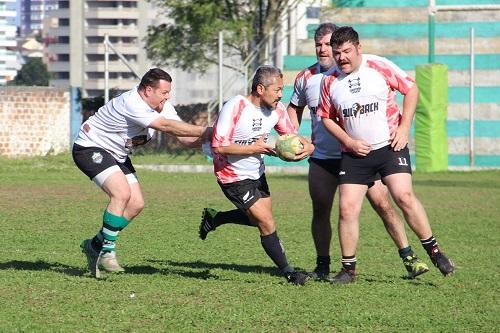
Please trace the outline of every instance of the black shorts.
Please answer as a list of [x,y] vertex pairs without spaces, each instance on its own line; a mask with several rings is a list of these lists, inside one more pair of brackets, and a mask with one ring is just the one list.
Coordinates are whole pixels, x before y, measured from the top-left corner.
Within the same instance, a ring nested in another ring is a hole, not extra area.
[[392,147],[389,145],[382,148],[371,151],[366,157],[357,156],[351,153],[342,153],[341,170],[339,174],[339,184],[364,184],[370,186],[377,180],[396,173],[412,173],[408,146],[398,152],[394,151]]
[[322,159],[314,158],[310,157],[308,161],[310,164],[314,164],[320,167],[329,173],[333,176],[338,177],[340,171],[341,159]]
[[269,197],[270,193],[265,174],[263,174],[259,179],[255,180],[247,179],[231,183],[224,184],[220,183],[219,184],[225,196],[238,208],[245,211],[249,209],[258,199],[263,198]]
[[84,147],[74,143],[72,151],[73,160],[79,169],[92,180],[93,180],[101,186],[105,179],[95,180],[96,176],[104,173],[111,168],[115,168],[117,167],[126,175],[135,174],[136,171],[129,157],[127,157],[126,161],[123,163],[118,162],[110,153],[103,149],[98,147]]

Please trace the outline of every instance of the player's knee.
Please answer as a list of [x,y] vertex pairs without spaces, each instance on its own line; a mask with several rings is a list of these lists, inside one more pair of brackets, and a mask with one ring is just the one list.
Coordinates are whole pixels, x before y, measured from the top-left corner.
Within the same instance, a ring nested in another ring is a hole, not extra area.
[[339,209],[339,217],[344,220],[348,220],[359,217],[360,209],[355,205],[349,202],[344,202],[346,203],[341,203]]
[[387,196],[385,197],[380,197],[375,200],[371,200],[370,202],[375,211],[376,211],[380,214],[386,215],[391,214],[394,210],[394,209]]
[[135,213],[135,215],[139,214],[144,208],[145,204],[143,199],[141,198],[137,198],[133,200],[130,200],[128,204],[128,208]]
[[123,191],[118,191],[114,192],[111,196],[111,201],[118,202],[122,205],[125,206],[128,204],[131,198],[131,192],[126,190],[121,190]]
[[400,193],[396,198],[394,198],[396,203],[401,209],[407,211],[405,210],[411,209],[415,202],[415,197],[413,193],[409,191],[408,191]]

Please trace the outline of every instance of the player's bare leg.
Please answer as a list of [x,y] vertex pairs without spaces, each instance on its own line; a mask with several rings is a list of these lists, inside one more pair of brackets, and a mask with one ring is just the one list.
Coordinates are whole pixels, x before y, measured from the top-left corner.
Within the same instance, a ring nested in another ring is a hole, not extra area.
[[342,255],[342,270],[330,281],[333,283],[349,283],[355,281],[356,271],[356,251],[359,238],[359,217],[364,197],[368,188],[366,185],[352,184],[343,184],[339,186],[340,204],[339,223],[338,227],[339,237]]
[[422,205],[413,192],[411,174],[405,173],[396,173],[388,176],[384,178],[384,182],[386,183],[395,202],[402,210],[408,224],[421,240],[422,245],[428,254],[434,264],[445,277],[454,272],[454,264],[440,249],[437,241],[433,235],[427,215]]
[[426,273],[429,269],[427,265],[418,258],[409,244],[402,219],[394,207],[389,196],[389,192],[386,186],[385,187],[379,179],[368,189],[367,196],[371,205],[384,222],[384,226],[398,248],[398,253],[402,260],[408,275],[408,277],[412,279],[422,274]]

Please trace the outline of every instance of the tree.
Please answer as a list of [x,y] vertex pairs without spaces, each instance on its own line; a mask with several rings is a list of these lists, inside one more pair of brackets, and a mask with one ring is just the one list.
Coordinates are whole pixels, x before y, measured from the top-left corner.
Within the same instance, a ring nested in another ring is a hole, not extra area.
[[[291,2],[298,1],[257,0],[151,0],[159,7],[165,8],[162,14],[169,18],[171,22],[148,27],[148,35],[146,41],[146,47],[149,58],[155,60],[158,65],[170,65],[190,71],[196,71],[204,73],[209,65],[218,63],[218,45],[217,40],[219,31],[224,31],[225,57],[237,56],[244,62],[267,37],[273,29],[278,26],[281,21],[281,16],[287,12]],[[256,59],[256,63],[262,63],[265,54],[259,50]],[[232,67],[226,63],[225,66]]]
[[26,63],[22,67],[13,80],[9,82],[9,85],[22,86],[49,86],[49,74],[46,65],[43,63],[41,58],[28,57]]

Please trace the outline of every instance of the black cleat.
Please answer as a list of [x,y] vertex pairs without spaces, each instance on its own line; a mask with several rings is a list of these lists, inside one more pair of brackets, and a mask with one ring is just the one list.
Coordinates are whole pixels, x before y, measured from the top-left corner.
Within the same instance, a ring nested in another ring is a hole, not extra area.
[[296,285],[303,285],[308,281],[309,277],[306,273],[298,271],[294,271],[285,274],[285,277],[289,283]]
[[216,228],[214,224],[213,219],[218,212],[216,210],[209,208],[204,208],[202,213],[201,222],[199,228],[199,235],[200,239],[205,240],[207,236],[207,235],[210,231],[214,231]]
[[435,249],[434,249],[432,254],[430,258],[431,258],[432,263],[437,267],[444,276],[446,276],[454,272],[455,268],[454,263],[443,253],[437,248]]
[[329,271],[330,273],[329,266],[327,265],[317,265],[313,272],[309,272],[308,275],[313,279],[319,281],[329,281]]
[[344,268],[342,268],[340,272],[335,276],[331,279],[329,281],[333,284],[346,284],[355,282],[356,278],[356,274],[355,270],[348,270]]

